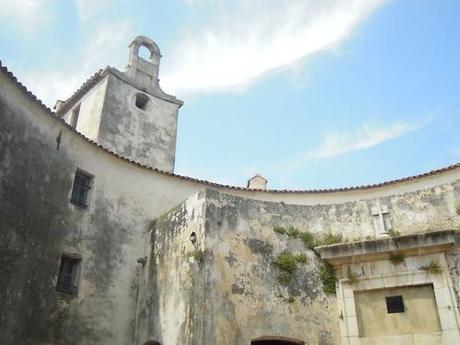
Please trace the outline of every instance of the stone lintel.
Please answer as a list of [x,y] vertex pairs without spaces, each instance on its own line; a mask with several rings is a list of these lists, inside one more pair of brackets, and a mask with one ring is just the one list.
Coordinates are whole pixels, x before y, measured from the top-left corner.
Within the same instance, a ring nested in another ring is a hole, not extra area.
[[399,253],[405,256],[417,256],[442,252],[446,252],[454,246],[455,240],[455,230],[444,230],[406,235],[396,237],[362,241],[350,243],[346,243],[323,246],[318,246],[315,249],[322,259],[335,266],[346,264],[373,261],[387,259],[393,254]]

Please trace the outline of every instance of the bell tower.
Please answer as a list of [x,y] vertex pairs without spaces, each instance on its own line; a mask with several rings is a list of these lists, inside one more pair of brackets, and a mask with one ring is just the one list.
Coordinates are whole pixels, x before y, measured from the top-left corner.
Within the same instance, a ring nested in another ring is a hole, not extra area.
[[[159,79],[158,79],[161,54],[158,46],[154,41],[144,36],[138,36],[129,46],[130,50],[129,61],[125,74],[134,80],[136,80],[139,84],[145,88],[159,88]],[[148,49],[150,53],[150,56],[148,61],[138,55],[140,47],[144,47]]]
[[[142,36],[137,36],[129,46],[129,59],[127,69],[123,72],[111,67],[107,67],[97,73],[84,84],[74,95],[64,102],[60,101],[56,102],[56,111],[72,126],[79,132],[119,155],[145,165],[169,172],[174,172],[178,113],[179,108],[184,104],[179,99],[164,92],[159,86],[159,70],[161,54],[158,46],[152,39]],[[147,48],[150,54],[147,60],[140,56],[139,51],[141,47]]]

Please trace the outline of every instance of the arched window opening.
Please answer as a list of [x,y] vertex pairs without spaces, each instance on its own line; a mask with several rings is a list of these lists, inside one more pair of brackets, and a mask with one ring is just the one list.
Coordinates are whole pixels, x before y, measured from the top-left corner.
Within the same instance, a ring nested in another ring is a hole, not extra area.
[[146,46],[142,45],[139,48],[139,54],[138,52],[139,57],[140,57],[148,61],[150,61],[151,57],[151,53],[150,51]]
[[135,106],[140,109],[143,110],[145,110],[147,106],[149,99],[147,95],[143,94],[140,93],[136,95]]
[[150,340],[146,342],[145,341],[144,345],[162,345],[158,342],[153,340]]

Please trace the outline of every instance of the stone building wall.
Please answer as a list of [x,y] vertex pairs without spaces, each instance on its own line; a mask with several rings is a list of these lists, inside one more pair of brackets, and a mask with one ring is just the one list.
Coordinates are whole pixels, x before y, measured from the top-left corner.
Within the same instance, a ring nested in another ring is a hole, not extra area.
[[101,123],[101,115],[103,111],[106,96],[107,86],[109,78],[107,74],[83,96],[82,96],[80,100],[71,107],[69,109],[62,117],[67,123],[71,123],[73,114],[78,113],[78,120],[76,124],[76,130],[81,133],[83,133],[88,138],[92,140],[97,141],[99,135]]
[[[313,251],[307,249],[301,240],[278,234],[273,231],[273,227],[279,223],[281,216],[287,223],[294,224],[294,219],[302,217],[302,210],[296,207],[290,213],[287,206],[250,200],[232,196],[212,190],[207,190],[206,211],[206,242],[209,253],[206,257],[208,300],[220,302],[206,305],[209,310],[205,328],[210,344],[222,345],[239,344],[250,344],[251,340],[266,336],[284,337],[304,341],[308,344],[317,344],[322,345],[335,344],[339,338],[337,321],[338,313],[334,295],[327,296],[323,291],[318,271],[320,263]],[[274,265],[275,257],[284,252],[296,256],[303,255],[304,259],[286,283],[281,277],[283,272]]]
[[[309,344],[332,345],[342,342],[340,328],[342,311],[335,295],[324,293],[319,271],[324,262],[298,238],[274,231],[275,226],[294,227],[301,232],[310,231],[318,240],[330,232],[343,235],[342,242],[375,239],[372,210],[375,200],[363,201],[332,205],[304,206],[258,201],[229,194],[206,188],[205,198],[200,194],[204,209],[200,206],[200,215],[204,215],[204,258],[201,266],[194,266],[194,273],[203,275],[204,287],[199,283],[193,291],[194,296],[201,296],[202,287],[206,296],[202,307],[205,312],[195,312],[195,321],[203,323],[196,330],[203,329],[203,343],[190,336],[187,344],[250,344],[251,340],[263,337],[279,337],[295,339]],[[460,216],[456,214],[453,202],[457,196],[457,182],[439,188],[438,192],[425,190],[397,195],[379,200],[391,206],[391,221],[403,235],[457,228]],[[190,246],[189,234],[193,231],[185,225],[193,214],[181,205],[160,218],[166,226],[159,228],[163,234],[180,228],[180,241],[182,248]],[[279,280],[283,273],[274,262],[281,253],[287,253],[293,256],[305,255],[305,262],[300,263],[288,282]],[[454,282],[453,291],[457,300],[459,296],[458,273],[458,245],[448,252],[449,262],[448,267]],[[189,263],[184,259],[172,269],[179,270],[193,282]],[[416,256],[410,260],[412,269],[427,263],[428,257],[419,260]],[[184,250],[177,250],[177,235],[168,246],[176,248],[176,258],[183,256]],[[162,336],[164,345],[177,344],[168,337]],[[428,344],[434,337],[420,337],[418,341],[429,341],[419,344]],[[408,200],[403,212],[395,206],[400,204]],[[172,290],[166,288],[163,292],[165,299]],[[166,331],[159,327],[157,337]],[[422,218],[423,213],[431,214],[431,218]],[[184,282],[183,293],[190,292]],[[165,251],[166,259],[172,254]],[[154,253],[164,253],[162,248]],[[162,268],[168,270],[171,266],[167,265]],[[171,287],[169,281],[164,287]],[[419,222],[410,220],[423,219]]]
[[164,345],[171,345],[175,344],[192,345],[204,344],[203,333],[204,326],[203,319],[207,313],[206,306],[210,303],[206,301],[205,274],[203,269],[205,250],[205,192],[198,192],[168,212],[163,214],[151,223],[149,230],[145,235],[146,251],[146,262],[139,270],[139,291],[136,330],[136,344],[142,344],[147,340],[157,341]]
[[[174,172],[177,128],[179,104],[161,98],[155,95],[140,91],[135,85],[131,85],[121,73],[115,71],[109,74],[104,108],[101,117],[101,127],[99,132],[98,141],[106,147],[125,157],[129,157],[140,163],[170,172]],[[149,99],[144,110],[135,107],[136,97],[140,92]]]
[[[210,251],[208,277],[209,299],[221,301],[211,306],[213,312],[209,313],[216,327],[204,327],[214,333],[209,338],[216,344],[250,344],[250,340],[263,336],[282,336],[298,339],[308,344],[340,344],[339,319],[340,312],[334,295],[323,293],[319,272],[321,262],[316,255],[303,244],[301,240],[273,231],[274,227],[281,225],[286,228],[293,226],[300,231],[309,231],[319,239],[329,232],[343,235],[343,241],[356,241],[374,238],[372,206],[376,200],[317,206],[302,206],[256,201],[234,196],[208,189],[206,215],[206,242]],[[460,217],[455,211],[458,189],[458,181],[434,190],[412,192],[381,199],[390,206],[392,224],[403,234],[417,233],[458,228]],[[293,255],[306,254],[308,262],[299,265],[289,283],[280,283],[277,278],[282,274],[273,262],[282,251]],[[451,257],[449,271],[458,271],[458,246],[447,255]],[[453,274],[455,297],[459,298],[458,274]],[[421,260],[419,267],[427,263]]]
[[[0,264],[2,271],[0,278],[0,335],[3,344],[127,344],[132,342],[134,331],[138,258],[144,256],[143,234],[155,216],[178,204],[189,195],[195,193],[200,187],[190,183],[177,188],[174,178],[139,167],[120,159],[88,142],[32,100],[2,72],[0,78]],[[63,253],[76,253],[82,258],[78,297],[73,297],[57,292],[55,288],[60,259]],[[77,167],[95,176],[88,209],[82,210],[69,203],[74,176]]]

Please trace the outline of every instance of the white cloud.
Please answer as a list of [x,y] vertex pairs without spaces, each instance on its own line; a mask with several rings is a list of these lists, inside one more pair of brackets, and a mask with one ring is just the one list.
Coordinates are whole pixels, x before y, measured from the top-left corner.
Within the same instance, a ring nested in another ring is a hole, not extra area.
[[227,2],[216,0],[213,6],[209,6],[209,1],[192,1],[194,6],[203,8],[204,14],[211,10],[212,23],[206,22],[204,27],[199,28],[193,27],[185,28],[183,36],[166,55],[162,84],[166,90],[182,93],[191,92],[203,92],[241,89],[270,71],[292,65],[300,59],[315,53],[336,47],[352,33],[354,28],[387,0],[287,0],[283,1],[245,0],[238,0]]
[[27,33],[31,33],[47,22],[49,18],[49,10],[48,5],[54,0],[0,0],[0,17],[1,21],[13,30],[20,31]]
[[429,114],[428,116],[416,122],[412,123],[401,121],[386,125],[364,124],[354,129],[341,131],[327,131],[317,148],[305,151],[294,160],[283,165],[280,170],[279,166],[269,168],[268,171],[277,176],[282,175],[284,179],[289,179],[292,174],[304,168],[307,163],[335,157],[362,150],[368,149],[383,143],[406,135],[422,128],[429,124],[435,116],[435,114]]
[[[44,103],[51,107],[57,99],[66,99],[83,84],[84,81],[98,70],[108,65],[115,66],[121,70],[120,66],[124,66],[128,58],[128,45],[134,35],[131,24],[127,21],[121,22],[106,24],[101,24],[89,33],[84,45],[75,56],[67,61],[64,68],[57,68],[51,65],[49,69],[45,69],[34,71],[20,71],[18,75],[33,93],[37,95]],[[120,54],[123,50],[126,54]]]
[[83,21],[88,19],[96,14],[102,10],[110,4],[111,0],[75,0],[75,3],[77,8],[79,19]]
[[345,154],[351,152],[366,149],[377,145],[395,138],[403,136],[426,125],[427,121],[415,124],[400,122],[385,126],[374,126],[364,125],[352,132],[339,132],[337,131],[326,133],[325,137],[320,146],[316,149],[308,152],[304,155],[303,160],[317,160]]
[[[184,36],[165,52],[165,57],[161,71],[161,83],[166,91],[182,94],[192,92],[205,92],[227,90],[240,90],[258,78],[275,69],[288,66],[293,69],[297,68],[301,59],[320,51],[333,48],[349,36],[353,29],[385,0],[293,0],[277,1],[255,0],[236,0],[228,2],[221,0],[194,0],[189,2],[194,10],[204,8],[212,12],[209,20],[204,22],[202,27],[183,27]],[[115,23],[100,25],[88,33],[86,46],[77,47],[75,57],[67,60],[65,69],[52,66],[47,70],[33,71],[24,71],[25,81],[48,104],[53,104],[56,97],[65,98],[75,90],[86,78],[105,65],[123,66],[127,59],[126,46],[134,36],[129,21],[119,21]],[[85,20],[112,1],[110,0],[75,0],[81,20]],[[49,0],[23,0],[28,10],[23,13],[38,13]],[[21,7],[7,0],[0,0],[7,4],[10,11],[19,11]]]

